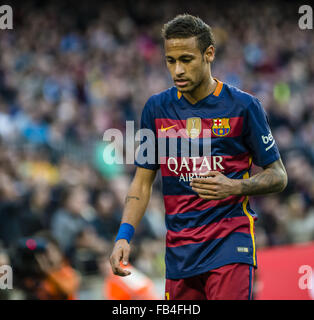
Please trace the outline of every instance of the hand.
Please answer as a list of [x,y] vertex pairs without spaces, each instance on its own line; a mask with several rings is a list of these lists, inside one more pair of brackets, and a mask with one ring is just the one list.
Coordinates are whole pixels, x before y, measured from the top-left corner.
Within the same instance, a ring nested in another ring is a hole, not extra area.
[[216,171],[211,171],[205,174],[204,173],[204,178],[194,178],[190,184],[193,191],[197,192],[200,198],[207,200],[220,200],[228,197],[232,195],[236,194],[237,183],[237,179],[231,179],[227,177],[220,172]]
[[126,239],[121,239],[116,242],[113,251],[110,257],[110,261],[112,270],[115,275],[124,276],[130,275],[131,273],[130,271],[123,269],[120,265],[120,261],[122,261],[124,265],[127,265],[128,263],[130,251],[130,246]]

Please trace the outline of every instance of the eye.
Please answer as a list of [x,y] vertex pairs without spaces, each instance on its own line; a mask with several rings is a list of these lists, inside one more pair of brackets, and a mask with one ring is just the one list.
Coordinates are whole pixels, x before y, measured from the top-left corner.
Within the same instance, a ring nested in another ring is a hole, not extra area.
[[191,62],[192,59],[186,58],[185,58],[181,60],[183,63],[187,63]]
[[175,63],[175,60],[173,59],[169,59],[168,57],[167,62],[167,63],[171,64]]

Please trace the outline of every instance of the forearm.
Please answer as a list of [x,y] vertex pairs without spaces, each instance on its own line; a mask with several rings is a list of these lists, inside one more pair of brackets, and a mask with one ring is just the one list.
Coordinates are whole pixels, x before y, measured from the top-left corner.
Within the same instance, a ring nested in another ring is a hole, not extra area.
[[261,195],[265,194],[281,192],[286,186],[287,182],[287,178],[285,170],[276,170],[272,168],[267,168],[259,173],[247,179],[240,180],[236,180],[235,188],[234,189],[236,195]]
[[125,205],[124,209],[121,223],[127,223],[131,224],[135,229],[143,217],[146,210],[150,197],[152,188],[151,185],[143,185],[134,181],[131,185],[125,200]]
[[136,173],[128,192],[125,202],[125,207],[123,213],[121,224],[113,251],[110,257],[110,261],[114,275],[126,276],[130,274],[130,271],[123,269],[120,265],[121,260],[127,266],[130,252],[130,247],[129,243],[133,235],[135,229],[141,220],[146,210],[151,194],[153,181],[156,175],[156,171],[142,168],[137,168]]

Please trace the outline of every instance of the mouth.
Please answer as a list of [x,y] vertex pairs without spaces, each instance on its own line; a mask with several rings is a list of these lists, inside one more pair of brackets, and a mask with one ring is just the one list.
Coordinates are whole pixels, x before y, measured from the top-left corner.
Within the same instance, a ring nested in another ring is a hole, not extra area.
[[179,87],[183,87],[187,85],[188,84],[188,80],[184,80],[180,79],[181,80],[175,80],[175,84]]

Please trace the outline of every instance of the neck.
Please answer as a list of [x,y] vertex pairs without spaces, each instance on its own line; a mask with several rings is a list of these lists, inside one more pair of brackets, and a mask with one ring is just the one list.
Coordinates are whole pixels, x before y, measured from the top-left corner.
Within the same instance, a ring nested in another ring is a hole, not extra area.
[[217,85],[217,83],[211,75],[203,81],[199,86],[192,91],[183,93],[183,96],[192,104],[194,104],[206,97],[214,91]]

